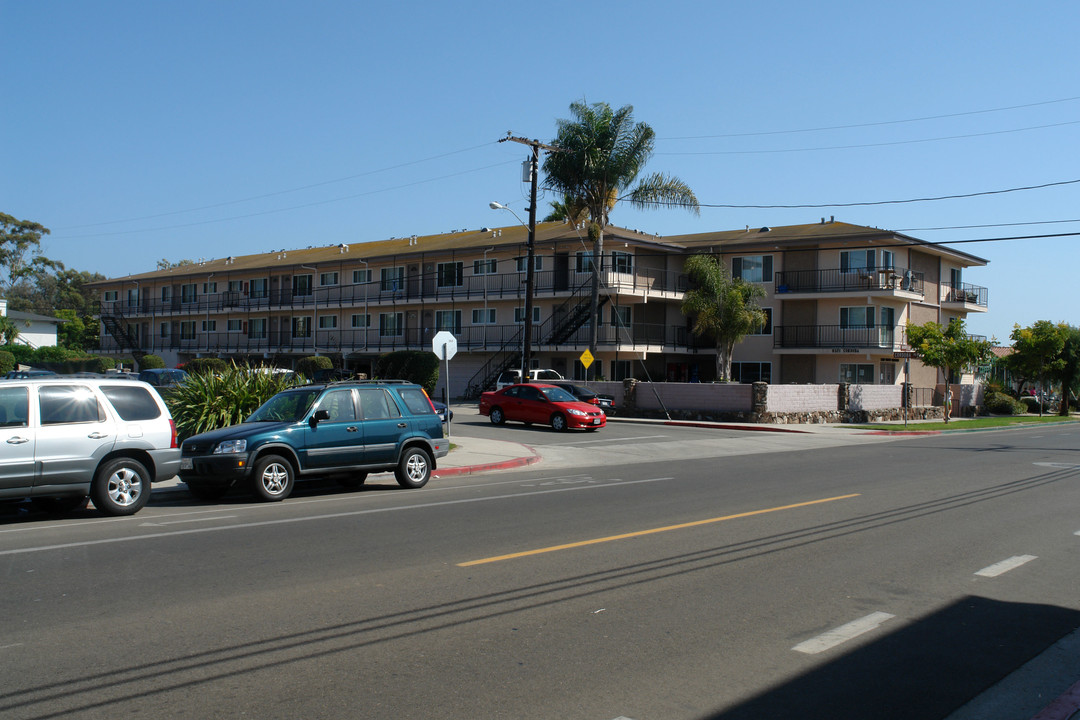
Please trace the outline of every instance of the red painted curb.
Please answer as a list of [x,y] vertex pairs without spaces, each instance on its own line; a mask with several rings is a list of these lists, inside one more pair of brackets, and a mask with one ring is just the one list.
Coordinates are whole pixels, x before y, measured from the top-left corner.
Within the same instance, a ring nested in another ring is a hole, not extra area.
[[465,475],[489,471],[510,469],[525,466],[539,462],[541,458],[535,455],[533,456],[516,458],[511,460],[468,466],[456,467],[436,470],[433,474],[433,477],[438,478],[459,475]]
[[873,435],[884,435],[891,436],[895,435],[906,436],[935,435],[941,435],[943,431],[894,431],[882,430],[880,431],[865,431],[864,434]]
[[1032,720],[1067,720],[1073,717],[1080,709],[1080,682],[1078,682],[1034,717]]
[[773,432],[807,434],[813,431],[785,428],[767,425],[757,425],[749,424],[745,425],[735,424],[727,424],[685,421],[663,421],[662,425],[692,427],[712,429],[721,429],[738,430],[762,432]]

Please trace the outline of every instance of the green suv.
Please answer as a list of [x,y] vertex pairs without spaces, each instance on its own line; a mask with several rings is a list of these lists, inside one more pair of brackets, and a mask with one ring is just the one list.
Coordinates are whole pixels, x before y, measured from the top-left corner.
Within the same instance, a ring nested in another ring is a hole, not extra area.
[[194,496],[201,499],[218,499],[235,484],[247,483],[257,498],[268,501],[282,500],[290,495],[298,478],[335,476],[348,486],[361,486],[369,473],[394,470],[398,484],[409,489],[425,486],[438,459],[449,453],[449,440],[443,437],[443,426],[428,396],[420,386],[403,381],[348,381],[296,387],[276,394],[241,424],[193,436],[182,443],[179,475]]

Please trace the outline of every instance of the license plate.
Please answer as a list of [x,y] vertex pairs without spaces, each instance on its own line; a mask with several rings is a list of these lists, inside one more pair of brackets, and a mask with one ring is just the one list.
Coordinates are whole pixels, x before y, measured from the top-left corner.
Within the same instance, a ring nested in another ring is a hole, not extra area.
[[600,424],[601,421],[600,418],[595,418],[592,420],[593,424]]
[[192,458],[181,458],[180,469],[183,470],[189,470],[193,468]]

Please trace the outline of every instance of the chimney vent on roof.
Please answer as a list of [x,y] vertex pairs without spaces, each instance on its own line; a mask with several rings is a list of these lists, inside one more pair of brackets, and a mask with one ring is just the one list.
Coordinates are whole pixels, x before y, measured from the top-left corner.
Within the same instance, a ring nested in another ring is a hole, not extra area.
[[771,231],[771,228],[767,226],[763,226],[765,227],[760,228],[759,233],[766,233]]
[[830,223],[833,223],[835,220],[835,216],[830,216]]

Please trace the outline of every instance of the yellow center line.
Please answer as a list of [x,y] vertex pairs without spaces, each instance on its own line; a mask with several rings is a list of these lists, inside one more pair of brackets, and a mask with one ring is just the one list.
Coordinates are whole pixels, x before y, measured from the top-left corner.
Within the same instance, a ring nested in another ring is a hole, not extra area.
[[856,493],[752,511],[679,524],[570,543],[459,563],[457,567],[467,567],[559,551],[653,534],[689,528],[714,523],[804,507],[857,497],[861,495]]

